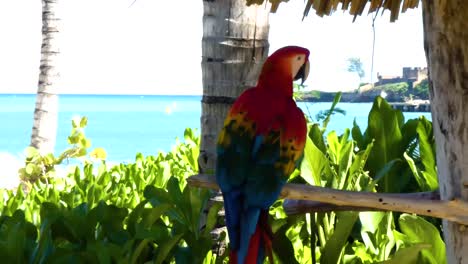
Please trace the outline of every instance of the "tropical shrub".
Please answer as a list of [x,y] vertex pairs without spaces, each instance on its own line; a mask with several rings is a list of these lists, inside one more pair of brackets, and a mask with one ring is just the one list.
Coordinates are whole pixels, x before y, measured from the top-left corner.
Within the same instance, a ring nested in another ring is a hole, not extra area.
[[[55,176],[55,167],[65,161],[65,160],[83,157],[87,154],[87,150],[91,145],[91,141],[87,138],[86,138],[84,130],[87,124],[87,117],[77,118],[72,119],[72,129],[70,135],[67,139],[70,147],[62,152],[57,158],[51,153],[41,155],[37,149],[33,147],[27,147],[25,151],[26,156],[25,161],[25,167],[19,170],[19,175],[24,185],[40,180],[44,181]],[[105,159],[105,151],[100,148],[98,148],[92,151],[93,156]]]
[[[301,168],[302,179],[309,184],[338,189],[358,191],[403,192],[413,192],[434,190],[438,188],[435,161],[435,148],[431,122],[423,117],[405,121],[402,112],[393,109],[382,97],[376,97],[368,119],[368,126],[363,134],[355,122],[352,132],[346,129],[342,135],[337,135],[334,131],[324,134],[325,128],[316,123],[310,126],[309,139],[306,145],[305,158]],[[388,212],[348,212],[312,213],[303,220],[303,227],[298,229],[297,224],[291,225],[294,229],[309,233],[312,250],[302,247],[301,251],[310,251],[320,263],[372,263],[386,261],[390,263],[404,259],[406,263],[445,263],[445,247],[440,236],[440,223],[436,220],[410,215]]]
[[[0,190],[0,255],[6,263],[122,263],[226,263],[228,254],[223,249],[228,242],[225,233],[215,237],[211,234],[214,229],[223,225],[223,218],[219,214],[222,204],[210,199],[215,194],[210,191],[187,186],[185,178],[198,172],[199,137],[190,129],[185,130],[184,140],[178,143],[171,152],[146,157],[137,153],[134,163],[110,166],[104,159],[84,158],[89,145],[84,133],[86,122],[75,123],[72,133],[79,140],[68,140],[72,148],[80,148],[80,162],[74,162],[66,176],[59,177],[50,173],[65,159],[56,158],[44,165],[39,154],[28,156],[22,174],[28,180],[28,189]],[[340,97],[337,97],[330,110],[323,112],[322,124],[311,122],[301,172],[297,171],[291,176],[291,182],[355,191],[406,192],[433,190],[438,188],[436,173],[434,141],[431,122],[423,117],[406,121],[401,112],[394,110],[381,98],[377,97],[369,114],[368,125],[364,132],[356,125],[340,134],[325,131]],[[284,200],[278,200],[270,210],[275,262],[284,263],[445,263],[445,246],[440,235],[440,221],[426,217],[389,212],[324,211],[287,216],[283,206]],[[91,152],[96,157],[102,157],[103,150]],[[25,167],[44,166],[38,170]]]
[[[185,179],[198,171],[197,162],[199,138],[191,129],[186,129],[183,142],[179,142],[171,152],[145,157],[138,153],[134,163],[110,166],[103,160],[86,159],[83,165],[73,165],[69,174],[64,177],[55,177],[51,175],[60,160],[53,157],[46,170],[38,170],[26,193],[22,187],[15,190],[0,190],[0,254],[7,263],[142,263],[153,260],[157,263],[164,263],[175,259],[187,263],[187,258],[201,264],[205,258],[209,260],[216,259],[216,252],[212,252],[216,241],[212,239],[210,232],[218,222],[218,212],[222,206],[220,202],[211,203],[208,213],[203,213],[212,195],[210,191],[186,186]],[[78,126],[74,123],[72,134],[78,136],[79,140],[69,139],[73,153],[81,153],[67,158],[84,157],[89,143],[76,146],[82,142],[90,142],[84,135],[85,121]],[[44,157],[35,152],[34,159],[27,157],[26,166],[42,166]],[[79,126],[80,134],[75,133]],[[63,153],[72,153],[68,149]],[[27,172],[24,167],[20,172]]]
[[374,89],[380,89],[386,92],[390,92],[395,93],[401,95],[406,94],[408,90],[409,86],[407,82],[400,82],[398,83],[393,83],[376,86]]
[[413,90],[413,94],[419,98],[424,99],[429,99],[429,83],[428,79],[424,79],[418,84],[414,86]]

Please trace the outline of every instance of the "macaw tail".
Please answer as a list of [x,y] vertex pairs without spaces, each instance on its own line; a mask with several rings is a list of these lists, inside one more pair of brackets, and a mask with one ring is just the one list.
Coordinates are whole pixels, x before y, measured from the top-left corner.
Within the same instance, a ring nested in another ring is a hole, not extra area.
[[270,259],[270,263],[273,263],[272,244],[272,231],[267,221],[268,219],[268,211],[262,211],[259,218],[255,231],[250,240],[248,250],[244,263],[238,263],[238,256],[237,251],[231,251],[229,264],[262,264],[266,255]]

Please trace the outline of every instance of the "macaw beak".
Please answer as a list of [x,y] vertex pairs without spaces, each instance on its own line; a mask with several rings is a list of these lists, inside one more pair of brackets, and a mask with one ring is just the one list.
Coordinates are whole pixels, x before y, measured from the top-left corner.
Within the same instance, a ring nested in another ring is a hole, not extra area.
[[308,59],[301,67],[298,72],[294,78],[294,80],[298,80],[301,79],[301,85],[303,85],[303,84],[307,78],[309,73],[310,65]]

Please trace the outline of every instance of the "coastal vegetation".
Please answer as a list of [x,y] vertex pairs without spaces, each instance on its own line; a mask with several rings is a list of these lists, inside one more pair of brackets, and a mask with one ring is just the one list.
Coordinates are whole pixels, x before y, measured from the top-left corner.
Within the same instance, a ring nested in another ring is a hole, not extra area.
[[424,80],[423,80],[418,84],[414,87],[412,95],[416,96],[415,97],[427,100],[429,100],[429,81],[430,80],[426,79]]
[[[342,102],[372,102],[376,96],[384,95],[386,100],[390,102],[406,102],[417,99],[418,100],[429,100],[429,87],[428,80],[427,78],[414,85],[412,83],[404,82],[397,82],[378,85],[372,87],[368,84],[361,84],[360,88],[351,92],[342,92]],[[315,102],[331,102],[338,92],[308,91],[299,90],[297,96],[300,101]]]
[[[200,137],[192,129],[186,129],[183,139],[170,152],[146,157],[137,153],[134,163],[110,165],[106,162],[104,150],[99,149],[88,152],[91,142],[85,135],[86,118],[74,120],[69,140],[70,148],[56,158],[50,155],[43,156],[31,149],[22,170],[22,184],[17,190],[0,190],[0,254],[7,263],[144,263],[149,261],[157,263],[226,263],[228,258],[221,202],[211,199],[216,193],[186,185],[186,178],[197,173]],[[294,173],[290,181],[294,183],[310,184],[352,191],[395,192],[431,191],[438,188],[435,161],[434,139],[431,122],[422,117],[405,121],[401,112],[393,109],[382,98],[377,97],[369,114],[367,128],[361,128],[356,125],[339,134],[334,131],[325,132],[328,122],[333,122],[332,114],[335,103],[322,123],[309,123],[309,137],[301,170]],[[445,263],[445,246],[440,235],[441,229],[440,220],[415,215],[385,212],[326,211],[287,215],[283,206],[283,200],[279,200],[269,212],[273,230],[273,245],[276,260],[285,263],[310,263],[312,259],[324,263]],[[65,156],[78,161],[69,166],[63,175],[54,173]]]

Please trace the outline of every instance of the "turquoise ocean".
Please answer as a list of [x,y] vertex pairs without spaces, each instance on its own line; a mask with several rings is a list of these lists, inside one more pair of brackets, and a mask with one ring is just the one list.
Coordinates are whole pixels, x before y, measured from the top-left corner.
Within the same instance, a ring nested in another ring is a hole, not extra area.
[[[71,119],[76,116],[86,116],[88,120],[88,125],[85,131],[86,135],[92,142],[91,148],[102,147],[107,151],[109,161],[116,162],[129,162],[133,161],[137,152],[141,152],[145,155],[156,155],[159,151],[168,152],[176,142],[176,137],[182,140],[185,127],[195,128],[199,133],[201,109],[201,96],[137,95],[59,95],[59,118],[56,153],[59,153],[67,148],[67,138],[71,129]],[[35,94],[1,94],[0,99],[0,152],[6,152],[21,157],[24,150],[29,145],[35,102]],[[329,130],[335,130],[340,134],[347,128],[352,128],[354,118],[363,131],[367,125],[367,117],[372,105],[371,103],[339,103],[338,106],[346,111],[346,115],[337,114],[333,116],[329,124]],[[314,117],[318,111],[329,109],[332,103],[314,103],[298,102],[299,106],[307,114]],[[416,118],[423,114],[430,119],[430,113],[411,112],[413,113],[405,113],[405,119]]]

